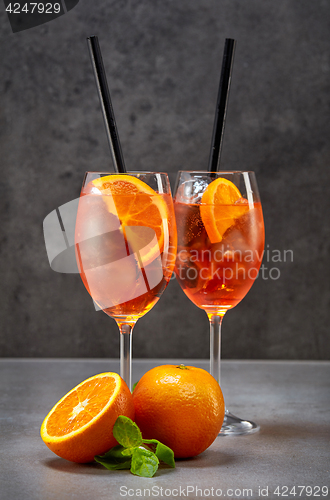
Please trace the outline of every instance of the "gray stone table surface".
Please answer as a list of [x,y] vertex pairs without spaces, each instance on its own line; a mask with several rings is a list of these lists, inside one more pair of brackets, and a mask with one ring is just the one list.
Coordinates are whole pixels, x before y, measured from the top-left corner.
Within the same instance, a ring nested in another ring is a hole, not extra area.
[[[330,385],[330,362],[252,361],[224,361],[222,365],[222,385],[227,407],[235,414],[257,421],[261,427],[260,432],[249,436],[218,437],[208,450],[195,458],[177,461],[176,469],[160,469],[152,479],[134,476],[128,471],[109,472],[97,464],[84,465],[71,463],[56,456],[46,447],[39,436],[39,429],[44,417],[60,397],[85,378],[104,371],[118,371],[118,361],[103,359],[0,359],[0,421],[1,425],[0,470],[0,500],[19,498],[26,500],[107,499],[134,498],[275,498],[329,498],[324,487],[329,487]],[[133,379],[137,380],[144,372],[156,365],[181,361],[160,359],[156,360],[133,360]],[[190,364],[208,369],[207,360],[185,360],[185,364]]]

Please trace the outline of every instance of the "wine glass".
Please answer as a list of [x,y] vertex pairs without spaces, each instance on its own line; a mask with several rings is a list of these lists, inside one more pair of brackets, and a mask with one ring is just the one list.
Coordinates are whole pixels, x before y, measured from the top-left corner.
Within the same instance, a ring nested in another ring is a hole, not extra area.
[[[256,180],[253,172],[234,171],[228,172],[199,172],[179,171],[174,196],[174,206],[177,224],[178,244],[175,271],[176,277],[181,287],[189,299],[197,306],[206,311],[210,324],[210,371],[220,384],[221,325],[224,314],[239,303],[248,292],[257,276],[263,255],[264,245],[264,227],[262,211]],[[226,409],[224,422],[220,434],[246,434],[255,432],[260,429],[257,424],[235,417]]]
[[96,307],[115,319],[120,331],[120,374],[131,390],[132,331],[136,321],[150,310],[159,299],[167,285],[174,269],[176,250],[176,226],[169,180],[166,173],[142,172],[130,172],[126,174],[120,174],[97,172],[86,172],[78,205],[75,233],[75,242],[76,258],[80,275],[87,290],[93,299]]

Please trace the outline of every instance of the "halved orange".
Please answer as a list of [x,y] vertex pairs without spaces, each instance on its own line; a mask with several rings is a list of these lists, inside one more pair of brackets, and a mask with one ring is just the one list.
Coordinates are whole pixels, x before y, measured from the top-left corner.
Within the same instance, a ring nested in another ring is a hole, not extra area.
[[210,240],[212,244],[221,242],[225,231],[235,223],[234,221],[249,210],[248,202],[241,194],[237,186],[227,179],[223,178],[217,178],[209,184],[204,193],[201,200],[200,211],[202,220]]
[[93,376],[82,382],[66,394],[52,409],[43,421],[40,432],[43,441],[53,452],[62,458],[75,462],[84,463],[93,461],[95,455],[103,454],[118,443],[113,436],[112,430],[117,417],[122,414],[134,420],[134,407],[132,395],[123,379],[118,374],[109,372]]
[[[165,195],[159,194],[150,187],[144,182],[134,176],[122,174],[101,177],[91,182],[92,186],[99,191],[108,207],[108,211],[115,214],[119,219],[124,232],[125,232],[125,237],[133,251],[141,250],[140,254],[144,267],[163,251],[165,234],[169,217],[169,209],[165,199]],[[129,227],[129,230],[125,231],[125,227]]]

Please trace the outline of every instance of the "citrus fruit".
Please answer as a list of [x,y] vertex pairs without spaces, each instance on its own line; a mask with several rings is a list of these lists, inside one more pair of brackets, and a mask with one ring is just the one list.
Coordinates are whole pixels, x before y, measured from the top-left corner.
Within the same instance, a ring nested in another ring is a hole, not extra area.
[[[127,241],[133,252],[138,250],[144,266],[148,265],[152,260],[162,253],[164,245],[164,221],[169,220],[169,210],[163,195],[160,195],[144,182],[134,176],[122,174],[101,177],[92,181],[92,194],[97,189],[102,198],[107,205],[109,212],[114,213],[119,219]],[[151,238],[153,234],[156,238]]]
[[57,455],[71,461],[81,463],[92,462],[95,455],[102,454],[118,444],[112,433],[113,426],[118,416],[122,414],[134,420],[134,406],[132,396],[125,382],[118,374],[109,372],[96,375],[82,382],[66,394],[52,409],[43,421],[40,432],[42,438],[46,445]]
[[249,209],[248,201],[243,198],[238,188],[230,181],[224,178],[217,178],[209,184],[204,193],[201,200],[200,211],[202,220],[210,240],[212,244],[221,242],[224,234],[228,228],[232,226],[239,217],[246,213]]
[[223,421],[225,408],[223,396],[219,384],[206,370],[190,366],[163,365],[152,369],[143,375],[137,384],[133,392],[133,397],[135,409],[135,421],[139,427],[145,439],[157,439],[172,449],[176,458],[185,458],[195,456],[201,453],[212,444],[219,432]]

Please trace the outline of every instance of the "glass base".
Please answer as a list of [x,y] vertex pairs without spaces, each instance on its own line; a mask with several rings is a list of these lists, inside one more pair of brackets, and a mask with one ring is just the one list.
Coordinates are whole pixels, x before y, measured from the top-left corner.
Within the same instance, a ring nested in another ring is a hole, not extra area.
[[260,431],[260,426],[251,421],[243,420],[231,414],[226,408],[225,413],[224,421],[220,431],[219,436],[234,435],[245,435],[254,433]]

